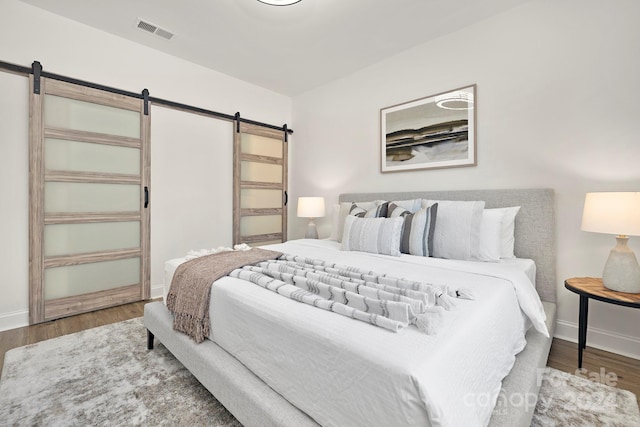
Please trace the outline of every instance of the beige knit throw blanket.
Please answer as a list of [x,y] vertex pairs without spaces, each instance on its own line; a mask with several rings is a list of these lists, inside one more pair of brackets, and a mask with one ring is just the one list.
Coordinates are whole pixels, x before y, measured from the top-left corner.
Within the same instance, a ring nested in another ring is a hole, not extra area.
[[227,275],[235,269],[261,262],[279,258],[283,253],[257,248],[253,248],[249,250],[221,252],[193,259],[182,263],[176,270],[172,280],[166,303],[168,308],[174,315],[173,329],[186,334],[198,343],[203,342],[210,332],[209,310],[211,287],[216,280]]

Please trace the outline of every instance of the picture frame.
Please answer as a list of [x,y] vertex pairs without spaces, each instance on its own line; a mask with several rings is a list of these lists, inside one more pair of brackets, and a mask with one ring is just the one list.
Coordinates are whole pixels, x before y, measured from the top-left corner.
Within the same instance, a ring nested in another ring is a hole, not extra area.
[[380,135],[381,173],[414,170],[476,166],[476,115],[477,107],[476,84],[466,86],[381,109],[380,114],[381,131]]

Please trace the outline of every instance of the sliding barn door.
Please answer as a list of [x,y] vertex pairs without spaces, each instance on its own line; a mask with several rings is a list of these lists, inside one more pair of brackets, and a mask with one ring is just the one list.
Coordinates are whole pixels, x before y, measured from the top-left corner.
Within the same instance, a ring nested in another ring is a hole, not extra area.
[[245,243],[253,246],[287,241],[287,145],[285,132],[255,125],[242,123],[235,135],[234,156],[234,244]]
[[30,324],[149,298],[149,212],[148,203],[150,174],[149,165],[149,116],[143,114],[143,100],[44,78],[39,80],[39,93],[34,93],[34,80],[31,76],[30,135]]

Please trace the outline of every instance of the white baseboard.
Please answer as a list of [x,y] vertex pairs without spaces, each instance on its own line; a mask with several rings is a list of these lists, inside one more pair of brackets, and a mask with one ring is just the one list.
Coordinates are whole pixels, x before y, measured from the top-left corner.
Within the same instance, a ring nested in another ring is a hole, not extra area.
[[[640,339],[634,337],[592,327],[588,327],[587,332],[587,347],[592,347],[640,360]],[[578,331],[578,324],[561,320],[558,320],[556,326],[554,337],[577,343]]]
[[[18,311],[4,313],[0,313],[0,332],[12,329],[28,326],[29,324],[29,314],[28,310],[20,310]],[[162,283],[158,285],[155,285],[150,288],[151,299],[161,298],[163,297],[164,287]]]
[[28,310],[18,310],[20,311],[9,312],[0,314],[0,331],[3,331],[17,328],[27,326],[29,323],[29,314]]
[[150,289],[151,299],[162,298],[164,293],[164,287],[163,283],[158,285],[152,285]]

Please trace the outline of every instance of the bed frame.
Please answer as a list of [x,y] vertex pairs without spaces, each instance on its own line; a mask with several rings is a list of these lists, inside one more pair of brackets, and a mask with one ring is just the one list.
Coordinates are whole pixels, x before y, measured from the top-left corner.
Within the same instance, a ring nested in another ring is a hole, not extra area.
[[[154,335],[244,426],[289,426],[293,427],[318,426],[316,422],[285,399],[267,385],[240,362],[212,341],[196,344],[184,334],[174,332],[172,326],[173,318],[162,302],[153,302],[144,306],[144,323],[148,330],[148,347],[152,348]],[[515,225],[515,253],[517,257],[533,259],[536,263],[536,288],[543,302],[547,318],[547,327],[552,338],[556,322],[556,298],[554,194],[552,189],[509,189],[503,190],[442,191],[434,192],[370,193],[341,194],[339,201],[403,200],[417,198],[440,200],[484,200],[487,208],[521,206]],[[510,373],[503,381],[503,396],[494,410],[489,426],[516,426],[529,427],[535,406],[531,400],[531,396],[537,396],[540,388],[539,369],[546,366],[552,339],[546,338],[531,328],[526,335],[527,345],[523,351],[517,355],[515,365]]]

